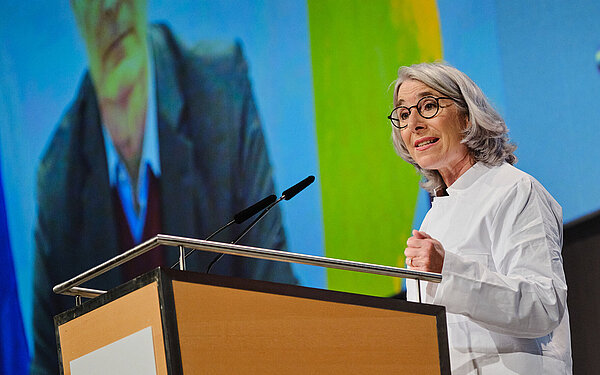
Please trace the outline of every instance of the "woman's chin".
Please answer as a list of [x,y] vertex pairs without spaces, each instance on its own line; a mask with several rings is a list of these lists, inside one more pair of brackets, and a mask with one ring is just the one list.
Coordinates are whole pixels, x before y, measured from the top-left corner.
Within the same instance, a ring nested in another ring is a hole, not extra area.
[[430,170],[434,170],[439,169],[443,162],[436,157],[433,157],[433,155],[428,155],[426,156],[422,156],[415,158],[414,159],[419,166],[423,169]]

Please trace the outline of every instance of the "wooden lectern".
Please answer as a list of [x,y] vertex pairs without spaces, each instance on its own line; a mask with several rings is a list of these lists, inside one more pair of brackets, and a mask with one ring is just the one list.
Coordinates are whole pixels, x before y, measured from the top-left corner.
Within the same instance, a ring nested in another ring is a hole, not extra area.
[[156,374],[393,374],[450,374],[445,312],[444,307],[399,300],[259,281],[158,268],[56,316],[55,321],[61,370],[66,374],[78,373],[95,374],[92,360],[96,355],[102,361],[113,361],[109,350],[129,360],[144,350],[149,354],[141,360]]

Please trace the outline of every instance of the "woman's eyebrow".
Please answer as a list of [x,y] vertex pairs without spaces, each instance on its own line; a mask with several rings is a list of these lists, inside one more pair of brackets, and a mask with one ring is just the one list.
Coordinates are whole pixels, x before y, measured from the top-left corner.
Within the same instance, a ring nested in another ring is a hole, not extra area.
[[[419,98],[420,99],[426,96],[434,96],[436,95],[432,92],[428,91],[423,91],[417,95]],[[399,99],[397,103],[396,102],[396,106],[399,106],[403,104],[404,102],[404,100],[403,99]]]

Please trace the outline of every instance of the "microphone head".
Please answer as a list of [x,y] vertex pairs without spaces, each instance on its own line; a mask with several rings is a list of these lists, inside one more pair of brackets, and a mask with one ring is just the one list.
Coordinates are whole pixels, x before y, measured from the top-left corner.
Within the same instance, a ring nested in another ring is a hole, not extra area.
[[315,177],[311,175],[286,190],[282,193],[282,197],[286,200],[290,200],[292,198],[311,184],[315,181]]
[[239,224],[245,221],[259,212],[266,208],[274,202],[275,202],[277,198],[276,195],[273,194],[247,208],[241,211],[234,216],[235,223]]

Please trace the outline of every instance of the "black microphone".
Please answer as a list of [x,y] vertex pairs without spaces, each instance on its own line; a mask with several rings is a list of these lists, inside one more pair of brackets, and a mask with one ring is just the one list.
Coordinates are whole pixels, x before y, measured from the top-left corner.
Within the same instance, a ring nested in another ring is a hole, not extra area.
[[[307,187],[315,181],[315,177],[311,175],[304,179],[298,183],[287,189],[283,192],[280,198],[270,204],[235,240],[230,243],[235,244],[242,238],[276,205],[282,200],[289,200]],[[220,253],[222,254],[217,255],[209,265],[206,272],[208,274],[215,263],[223,257],[225,253]]]
[[282,194],[282,198],[286,200],[290,200],[292,198],[311,184],[315,181],[315,177],[311,175],[306,178],[289,188],[285,190]]
[[274,193],[251,206],[239,212],[234,216],[233,220],[236,224],[240,224],[256,214],[260,211],[266,208],[278,199]]
[[[225,229],[231,225],[235,223],[240,224],[275,202],[277,198],[275,194],[273,194],[246,208],[234,215],[233,220],[232,220],[208,236],[205,240],[209,240]],[[195,250],[195,248],[184,254],[184,260]],[[171,268],[175,268],[179,264],[178,260]]]

